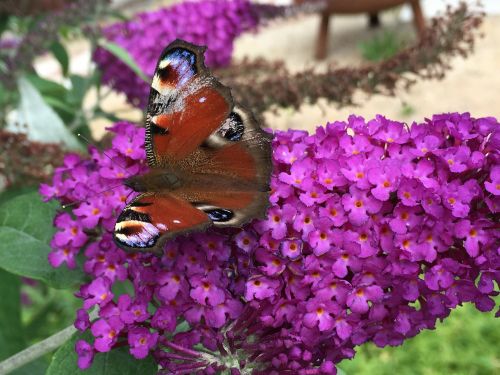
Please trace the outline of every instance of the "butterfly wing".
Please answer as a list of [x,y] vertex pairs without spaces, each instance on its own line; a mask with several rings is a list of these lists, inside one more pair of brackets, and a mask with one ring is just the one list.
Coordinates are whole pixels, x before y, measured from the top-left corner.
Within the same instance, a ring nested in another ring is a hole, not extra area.
[[[271,159],[271,135],[263,131],[249,112],[234,104],[229,89],[217,81],[204,65],[203,48],[178,40],[169,45],[162,53],[152,83],[146,122],[146,152],[149,165],[155,172],[149,176],[139,177],[142,190],[147,192],[138,196],[127,206],[119,217],[115,229],[115,241],[121,247],[128,250],[160,252],[165,241],[178,235],[195,230],[203,230],[212,224],[218,226],[240,226],[255,218],[264,216],[268,205],[269,183],[272,166]],[[158,176],[163,177],[166,184],[159,183]],[[175,188],[169,183],[175,180]]]
[[[199,162],[194,169],[195,173],[193,177],[194,183],[186,183],[179,193],[184,193],[186,199],[207,213],[215,226],[223,227],[228,226],[240,226],[255,218],[264,218],[269,202],[269,183],[272,170],[272,151],[271,146],[272,136],[261,129],[251,113],[239,106],[235,106],[229,117],[219,129],[208,138],[199,152],[204,154],[205,158],[198,158]],[[213,182],[207,181],[200,186],[196,181],[200,181],[204,173],[212,177]],[[229,212],[229,215],[224,215],[219,218],[218,211]]]
[[160,167],[166,163],[171,163],[183,159],[199,147],[224,121],[229,115],[233,105],[229,89],[218,82],[210,73],[204,64],[204,58],[203,53],[205,49],[177,39],[163,51],[158,63],[151,87],[146,120],[146,151],[149,164],[153,167]]
[[126,250],[137,251],[146,251],[160,253],[166,240],[174,236],[193,230],[202,230],[210,225],[210,218],[202,211],[197,209],[186,201],[174,195],[157,193],[145,193],[139,195],[128,204],[119,216],[115,225],[114,236],[115,243]]

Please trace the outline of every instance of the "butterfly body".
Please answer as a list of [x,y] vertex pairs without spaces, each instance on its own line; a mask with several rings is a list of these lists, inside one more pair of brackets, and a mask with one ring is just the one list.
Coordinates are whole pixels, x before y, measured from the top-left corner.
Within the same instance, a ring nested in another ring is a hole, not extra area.
[[229,89],[218,82],[209,72],[203,62],[203,48],[178,40],[169,45],[161,55],[153,78],[146,119],[146,133],[145,148],[150,171],[146,174],[126,179],[125,184],[140,194],[128,204],[118,218],[114,234],[115,242],[125,250],[146,251],[160,253],[165,241],[178,235],[197,230],[203,230],[211,226],[240,226],[255,218],[264,216],[267,209],[271,168],[271,135],[262,131],[250,113],[234,103]]

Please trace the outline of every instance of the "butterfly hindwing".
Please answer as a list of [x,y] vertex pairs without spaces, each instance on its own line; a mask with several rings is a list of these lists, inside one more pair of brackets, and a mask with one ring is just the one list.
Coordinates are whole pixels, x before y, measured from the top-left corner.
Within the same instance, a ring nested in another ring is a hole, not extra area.
[[193,230],[202,230],[210,225],[210,218],[202,211],[197,209],[184,200],[171,194],[144,193],[138,196],[127,205],[119,216],[115,225],[114,236],[115,242],[124,249],[136,251],[149,251],[159,253],[166,240],[173,236]]

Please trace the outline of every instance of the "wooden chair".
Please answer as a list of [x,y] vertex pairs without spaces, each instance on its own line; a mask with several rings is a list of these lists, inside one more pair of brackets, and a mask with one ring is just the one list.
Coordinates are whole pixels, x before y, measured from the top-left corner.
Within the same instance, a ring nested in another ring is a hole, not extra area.
[[[381,11],[407,3],[411,5],[413,13],[413,17],[414,25],[419,36],[421,36],[425,28],[425,21],[419,0],[330,0],[328,8],[321,13],[320,25],[316,44],[315,57],[318,59],[323,59],[327,56],[327,52],[330,17],[336,14],[350,14],[367,13],[372,16]],[[299,0],[296,2],[302,2],[305,0]]]

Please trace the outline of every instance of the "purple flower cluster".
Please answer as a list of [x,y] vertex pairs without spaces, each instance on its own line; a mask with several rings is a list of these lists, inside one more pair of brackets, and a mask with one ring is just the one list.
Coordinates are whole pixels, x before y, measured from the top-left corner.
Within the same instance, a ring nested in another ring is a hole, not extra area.
[[[110,130],[116,133],[111,149],[105,151],[113,161],[92,148],[90,161],[70,154],[56,172],[52,186],[42,185],[41,192],[46,199],[56,198],[64,203],[90,197],[71,212],[59,214],[54,223],[60,230],[54,237],[50,261],[55,267],[64,262],[73,267],[75,255],[83,249],[86,260],[83,268],[93,279],[76,293],[84,302],[74,325],[80,330],[91,330],[95,342],[78,341],[79,367],[89,367],[95,352],[106,352],[118,345],[128,345],[136,359],[152,354],[165,374],[215,374],[227,368],[233,374],[336,374],[335,363],[355,355],[355,347],[371,340],[378,346],[397,345],[448,316],[450,310],[465,302],[472,302],[481,312],[494,309],[495,284],[500,280],[500,124],[493,118],[472,119],[469,114],[444,114],[410,126],[378,116],[368,122],[352,115],[347,122],[331,122],[311,135],[303,131],[276,132],[274,140],[274,169],[268,219],[253,222],[242,229],[211,230],[169,241],[162,256],[122,252],[112,241],[113,222],[131,192],[122,186],[106,192],[126,177],[146,170],[141,144],[145,130],[121,122]],[[129,280],[134,292],[117,295],[115,284]],[[87,311],[97,305],[100,317],[91,323]]]
[[[136,15],[132,20],[107,27],[103,30],[105,37],[128,51],[140,68],[149,76],[153,75],[157,60],[165,46],[177,38],[199,45],[203,45],[209,47],[205,53],[205,61],[209,67],[216,67],[228,65],[231,59],[234,39],[242,33],[257,27],[257,18],[251,4],[248,0],[202,0],[183,2],[170,7]],[[142,108],[146,107],[149,90],[149,86],[138,77],[135,73],[116,57],[100,47],[96,52],[94,58],[103,73],[102,80],[117,90],[126,94],[127,98],[132,104]]]

